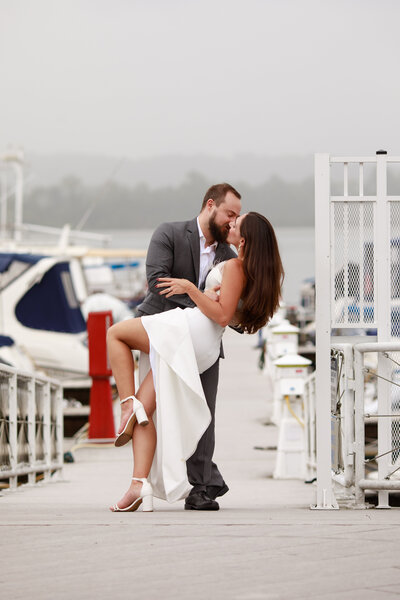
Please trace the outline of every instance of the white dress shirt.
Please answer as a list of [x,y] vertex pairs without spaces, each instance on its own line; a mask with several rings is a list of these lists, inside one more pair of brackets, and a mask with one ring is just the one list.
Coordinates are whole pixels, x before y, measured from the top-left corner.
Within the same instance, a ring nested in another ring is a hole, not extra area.
[[199,274],[198,287],[200,288],[204,281],[214,261],[217,245],[217,241],[206,247],[206,239],[203,233],[199,223],[199,219],[197,216],[197,224],[199,233],[200,241],[200,257]]

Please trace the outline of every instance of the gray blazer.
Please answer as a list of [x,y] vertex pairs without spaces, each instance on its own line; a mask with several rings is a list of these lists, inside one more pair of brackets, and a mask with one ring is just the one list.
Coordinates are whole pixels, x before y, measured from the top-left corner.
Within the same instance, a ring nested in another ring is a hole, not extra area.
[[[187,295],[175,295],[168,299],[159,295],[159,289],[155,288],[158,277],[171,277],[187,279],[198,285],[200,257],[200,243],[196,218],[190,221],[164,223],[157,228],[152,236],[148,250],[146,262],[146,272],[148,284],[148,291],[146,297],[138,307],[139,314],[155,314],[179,307],[184,308],[195,305]],[[227,243],[219,243],[216,250],[214,264],[237,256]]]

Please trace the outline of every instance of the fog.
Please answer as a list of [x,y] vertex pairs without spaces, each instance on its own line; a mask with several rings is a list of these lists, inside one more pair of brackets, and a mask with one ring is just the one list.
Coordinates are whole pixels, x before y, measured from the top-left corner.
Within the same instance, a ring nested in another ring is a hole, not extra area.
[[23,146],[27,153],[50,155],[63,153],[136,159],[174,154],[185,156],[200,154],[227,158],[244,153],[269,156],[299,155],[304,156],[323,151],[338,154],[373,154],[380,147],[399,155],[399,121],[400,87],[397,81],[399,42],[400,4],[392,0],[206,0],[0,0],[0,152],[10,144]]

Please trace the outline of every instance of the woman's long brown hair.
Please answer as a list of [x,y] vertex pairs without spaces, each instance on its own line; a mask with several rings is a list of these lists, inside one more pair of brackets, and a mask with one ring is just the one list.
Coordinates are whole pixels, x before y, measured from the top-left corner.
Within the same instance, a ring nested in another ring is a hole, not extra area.
[[267,323],[279,306],[284,273],[274,229],[269,221],[261,214],[254,212],[249,212],[243,219],[240,225],[240,233],[245,241],[243,249],[243,266],[246,282],[242,295],[242,305],[240,309],[241,326],[247,333],[254,333]]

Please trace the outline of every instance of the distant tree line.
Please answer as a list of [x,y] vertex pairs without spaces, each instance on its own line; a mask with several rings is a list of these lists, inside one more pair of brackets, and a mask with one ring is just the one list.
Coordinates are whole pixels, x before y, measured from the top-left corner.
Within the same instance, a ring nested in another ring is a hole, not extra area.
[[[24,207],[24,222],[58,227],[68,223],[74,228],[80,223],[84,229],[130,229],[153,228],[163,221],[168,221],[189,219],[199,212],[205,191],[216,181],[210,181],[202,174],[191,171],[180,185],[153,189],[146,184],[141,184],[134,187],[126,187],[115,181],[97,187],[84,185],[80,180],[73,176],[66,177],[57,185],[49,187],[34,187],[25,194]],[[261,185],[250,185],[246,182],[229,181],[242,195],[243,211],[253,210],[265,214],[275,226],[309,226],[314,224],[314,186],[312,177],[296,183],[288,182],[276,177],[272,177]]]

